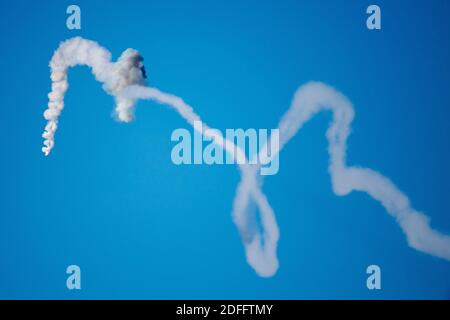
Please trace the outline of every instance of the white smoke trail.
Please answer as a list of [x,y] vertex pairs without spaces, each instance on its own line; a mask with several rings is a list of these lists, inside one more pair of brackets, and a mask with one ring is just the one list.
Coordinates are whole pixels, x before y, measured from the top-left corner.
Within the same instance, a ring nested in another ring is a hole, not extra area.
[[[328,150],[330,158],[329,169],[334,193],[342,196],[354,191],[364,191],[380,203],[397,221],[407,237],[408,245],[418,250],[450,261],[450,237],[431,229],[428,217],[412,208],[408,198],[388,179],[377,172],[370,169],[346,166],[346,144],[354,114],[353,107],[346,97],[334,89],[322,83],[312,82],[299,88],[295,94],[292,104],[279,123],[280,144],[278,150],[271,149],[271,156],[279,152],[294,135],[318,112],[326,110],[333,112],[333,120],[326,134],[329,144]],[[64,94],[67,89],[67,67],[79,64],[91,65],[94,74],[99,81],[104,83],[104,89],[115,97],[118,102],[117,112],[120,120],[127,121],[132,120],[132,106],[137,99],[149,99],[172,107],[196,130],[209,137],[235,158],[241,160],[236,163],[249,163],[245,159],[245,152],[233,143],[216,134],[205,124],[200,129],[193,124],[201,118],[182,99],[176,96],[164,93],[155,88],[144,87],[141,75],[138,71],[141,65],[135,62],[142,60],[136,51],[132,51],[135,58],[128,60],[127,55],[122,59],[129,62],[123,64],[120,72],[114,72],[122,58],[114,64],[110,63],[110,53],[94,42],[78,38],[65,41],[56,52],[51,62],[53,83],[49,106],[45,116],[49,123],[44,134],[47,143],[43,150],[47,155],[53,145],[53,137],[58,115],[62,107]],[[257,175],[260,165],[245,165],[239,165],[242,177],[238,186],[233,204],[233,219],[241,235],[243,241],[248,262],[260,276],[272,276],[279,269],[276,251],[279,234],[274,212],[262,190],[262,177]],[[258,207],[261,218],[261,227],[257,228],[257,220],[251,209],[254,204]],[[261,159],[268,154],[264,146],[259,153]],[[119,107],[120,101],[125,101],[123,108]],[[109,83],[122,84],[114,86]]]
[[[242,177],[234,202],[233,209],[233,219],[241,235],[245,248],[248,263],[254,268],[259,275],[264,276],[269,276],[274,274],[278,268],[278,263],[276,255],[276,248],[279,237],[279,232],[274,213],[265,196],[260,189],[258,178],[259,165],[249,165],[244,151],[233,142],[223,138],[221,135],[214,135],[213,141],[220,146],[229,154],[234,158],[235,162],[239,164]],[[201,121],[199,116],[194,112],[192,107],[188,105],[180,98],[172,95],[164,93],[155,88],[132,85],[125,89],[122,94],[128,98],[133,100],[142,99],[152,100],[169,106],[176,110],[192,127],[200,133],[211,138],[209,127],[203,122],[203,130],[194,125],[194,121]],[[256,218],[251,213],[249,209],[251,204],[252,200],[257,206],[260,212],[261,218],[261,223],[263,234],[262,239],[260,232],[255,228],[256,222]],[[269,141],[267,145],[271,145]],[[260,242],[264,241],[264,245]]]
[[[353,106],[345,96],[331,87],[319,82],[311,82],[300,87],[295,94],[290,107],[280,120],[279,125],[280,149],[271,152],[279,152],[284,146],[302,127],[308,121],[317,113],[324,110],[332,111],[333,117],[332,122],[326,133],[328,141],[329,165],[329,172],[331,176],[333,190],[336,195],[344,196],[353,191],[365,192],[380,203],[397,221],[407,237],[408,244],[414,249],[443,259],[450,260],[450,237],[432,229],[427,216],[411,207],[408,197],[402,192],[387,178],[372,169],[346,166],[346,142],[351,130],[350,126],[354,116]],[[243,207],[238,214],[245,216],[247,207]],[[264,147],[259,154],[263,158],[267,153]]]
[[[326,134],[329,144],[328,150],[330,158],[329,168],[334,194],[343,196],[354,190],[368,193],[373,198],[381,203],[385,208],[397,221],[405,233],[410,246],[420,251],[442,258],[450,260],[450,237],[442,234],[430,228],[427,216],[411,208],[408,198],[388,179],[377,172],[369,169],[346,166],[346,142],[350,132],[350,125],[354,116],[353,107],[346,97],[334,89],[324,84],[317,82],[310,82],[297,90],[290,108],[283,116],[278,125],[280,142],[278,150],[272,148],[271,153],[272,157],[282,149],[286,144],[301,128],[308,121],[317,113],[326,109],[333,113],[333,120]],[[276,272],[278,265],[276,250],[279,233],[273,210],[261,189],[262,177],[257,176],[260,165],[240,165],[242,178],[237,190],[233,206],[233,218],[240,232],[245,245],[247,260],[260,276],[271,276]],[[124,95],[132,99],[148,99],[167,104],[175,109],[191,124],[200,118],[192,111],[192,107],[188,106],[179,98],[163,93],[156,89],[139,86],[131,86],[124,90]],[[254,228],[256,217],[251,213],[252,204],[256,205],[260,211],[263,236]],[[260,163],[267,163],[267,147],[263,147],[259,153]],[[271,145],[269,140],[266,146]],[[220,141],[215,141],[220,145]]]
[[111,63],[111,53],[93,41],[84,39],[80,37],[75,37],[60,44],[59,48],[55,52],[50,62],[52,86],[52,90],[48,95],[49,101],[47,110],[44,113],[44,117],[48,122],[42,135],[45,140],[42,150],[48,156],[54,145],[54,135],[57,128],[59,116],[64,106],[64,95],[68,88],[67,74],[69,67],[73,67],[77,65],[86,65],[92,68],[92,72],[97,80],[102,83],[104,90],[115,97],[116,103],[116,107],[115,111],[118,119],[127,123],[133,119],[133,112],[134,100],[125,98],[120,95],[121,91],[129,85],[134,84],[144,84],[143,75],[141,71],[142,65],[142,58],[136,50],[132,49],[128,49],[124,51],[116,63]]

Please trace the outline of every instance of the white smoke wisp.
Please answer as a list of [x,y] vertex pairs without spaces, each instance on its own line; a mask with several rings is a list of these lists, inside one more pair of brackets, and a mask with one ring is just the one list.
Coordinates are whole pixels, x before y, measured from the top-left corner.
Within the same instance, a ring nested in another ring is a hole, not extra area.
[[54,146],[54,137],[58,124],[58,119],[64,107],[64,95],[68,88],[68,68],[80,65],[90,66],[97,81],[103,83],[103,89],[108,93],[115,97],[116,106],[115,110],[118,120],[126,122],[130,122],[133,118],[133,109],[135,102],[134,100],[125,98],[120,95],[123,89],[132,84],[144,84],[143,75],[141,69],[143,65],[141,56],[135,49],[128,49],[123,52],[116,63],[111,63],[111,53],[93,41],[84,39],[80,37],[76,37],[61,43],[59,47],[55,52],[50,62],[52,86],[51,91],[48,95],[49,100],[48,107],[44,113],[44,117],[48,121],[42,136],[45,140],[42,150],[47,157]]
[[[378,202],[394,217],[405,234],[409,245],[415,249],[450,261],[450,237],[430,228],[428,217],[412,208],[409,199],[390,180],[374,170],[346,165],[346,144],[354,114],[353,106],[346,97],[331,87],[319,82],[310,82],[300,87],[296,92],[291,105],[278,124],[280,141],[278,150],[270,149],[272,157],[282,149],[314,115],[322,111],[331,111],[333,115],[331,123],[326,133],[329,156],[329,172],[331,177],[333,190],[336,195],[343,196],[353,191],[365,192]],[[62,108],[64,94],[67,89],[67,67],[79,64],[85,64],[91,66],[96,79],[103,83],[106,91],[116,98],[118,118],[123,121],[130,121],[132,117],[132,107],[137,99],[151,100],[170,106],[196,130],[208,137],[236,159],[236,163],[246,163],[245,152],[232,142],[215,133],[205,124],[199,129],[193,124],[201,118],[179,97],[164,93],[157,89],[143,86],[141,73],[136,74],[141,65],[134,63],[126,63],[118,76],[115,67],[120,61],[111,65],[109,52],[92,41],[75,38],[62,43],[51,62],[53,83],[49,106],[45,116],[49,123],[46,128],[48,144],[42,149],[47,154],[51,149],[58,116]],[[238,186],[233,204],[232,215],[244,244],[247,261],[260,276],[267,277],[274,275],[278,269],[277,248],[279,237],[279,231],[274,212],[262,189],[263,178],[258,173],[261,165],[240,164],[241,180]],[[260,163],[266,163],[264,157],[268,154],[265,146],[259,152]],[[256,206],[260,214],[260,225],[252,209]],[[90,46],[81,43],[95,44],[89,52],[85,52]],[[266,146],[271,145],[270,138]]]

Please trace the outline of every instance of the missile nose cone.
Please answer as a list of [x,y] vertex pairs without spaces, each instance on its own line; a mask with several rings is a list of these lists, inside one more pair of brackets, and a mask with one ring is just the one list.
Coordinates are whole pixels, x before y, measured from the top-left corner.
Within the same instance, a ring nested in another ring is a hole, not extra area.
[[144,65],[142,65],[141,69],[142,75],[144,79],[147,79],[147,76],[146,71]]

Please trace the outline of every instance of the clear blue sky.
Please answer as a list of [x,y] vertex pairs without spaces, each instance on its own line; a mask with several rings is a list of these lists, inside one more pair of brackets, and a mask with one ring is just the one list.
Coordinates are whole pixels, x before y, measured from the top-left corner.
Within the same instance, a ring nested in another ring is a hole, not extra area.
[[[356,115],[349,143],[348,164],[361,165],[380,171],[408,195],[414,207],[430,216],[432,227],[450,234],[449,162],[450,50],[450,1],[376,1],[382,11],[382,31],[369,31],[365,26],[367,1],[199,1],[76,1],[82,11],[82,31],[70,31],[65,27],[67,1],[27,1],[1,2],[0,32],[3,42],[0,61],[2,102],[0,109],[1,137],[0,178],[0,298],[234,298],[263,299],[356,298],[444,298],[450,298],[450,263],[410,249],[400,228],[379,204],[362,192],[340,198],[333,194],[327,169],[328,156],[325,134],[331,114],[319,114],[280,153],[280,173],[266,179],[264,189],[276,213],[281,233],[279,248],[280,269],[274,278],[259,278],[245,260],[242,244],[230,215],[235,189],[240,178],[235,166],[174,166],[170,160],[172,130],[187,126],[174,111],[147,101],[139,101],[135,123],[121,124],[111,118],[113,99],[104,92],[85,66],[70,70],[68,91],[53,153],[46,159],[41,152],[43,117],[50,85],[48,62],[60,41],[78,35],[97,41],[113,53],[114,59],[129,46],[143,53],[150,84],[183,97],[214,128],[274,128],[297,87],[309,80],[320,80],[339,89],[354,103]],[[82,291],[67,291],[65,268],[72,263],[82,267]],[[367,291],[365,269],[372,263],[382,268],[382,291]]]

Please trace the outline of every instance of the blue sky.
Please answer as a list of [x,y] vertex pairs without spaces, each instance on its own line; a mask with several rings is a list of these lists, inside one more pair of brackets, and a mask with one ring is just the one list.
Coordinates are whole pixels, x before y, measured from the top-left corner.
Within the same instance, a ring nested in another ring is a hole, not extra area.
[[[296,88],[309,80],[320,80],[340,90],[353,102],[356,114],[348,151],[348,165],[361,165],[382,172],[410,197],[413,207],[429,215],[433,227],[450,235],[449,159],[449,126],[450,82],[448,1],[378,1],[382,14],[382,31],[370,31],[365,27],[367,1],[199,1],[76,1],[82,11],[82,30],[72,32],[65,27],[67,1],[1,3],[0,31],[4,44],[0,61],[3,104],[0,108],[2,155],[0,162],[0,298],[142,298],[327,299],[450,298],[450,263],[411,249],[398,225],[377,202],[361,192],[338,198],[331,189],[325,131],[331,118],[326,112],[312,119],[280,154],[280,173],[266,178],[264,190],[275,211],[281,233],[278,252],[281,267],[273,278],[260,278],[246,262],[241,241],[229,213],[240,176],[235,166],[175,166],[170,160],[172,130],[188,126],[174,111],[148,101],[138,102],[135,122],[126,125],[112,120],[113,99],[104,92],[85,66],[69,70],[69,87],[53,153],[46,159],[41,151],[44,109],[50,87],[48,63],[59,42],[76,35],[95,40],[112,52],[115,59],[129,46],[143,53],[150,84],[184,98],[214,128],[273,128],[289,105]],[[82,291],[67,291],[65,268],[72,263],[82,267]],[[377,263],[382,269],[382,291],[369,291],[366,287],[366,266]]]

